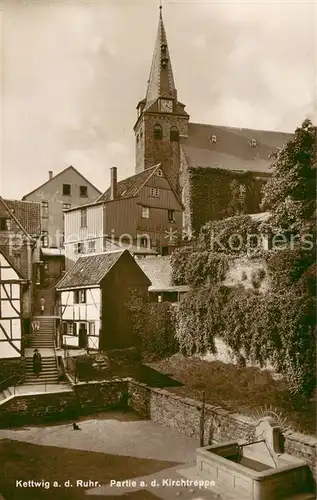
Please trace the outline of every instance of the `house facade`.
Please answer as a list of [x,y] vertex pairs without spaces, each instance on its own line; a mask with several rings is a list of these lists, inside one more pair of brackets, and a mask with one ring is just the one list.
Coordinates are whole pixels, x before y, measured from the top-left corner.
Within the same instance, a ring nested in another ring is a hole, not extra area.
[[83,205],[93,201],[102,193],[94,186],[78,171],[71,166],[54,176],[50,170],[48,180],[23,197],[23,200],[29,201],[40,202],[41,207],[42,246],[46,248],[58,248],[63,245],[64,237],[64,210],[71,208],[73,206]]
[[62,346],[95,350],[123,349],[135,345],[136,341],[132,333],[129,311],[129,304],[133,293],[137,293],[139,298],[145,302],[148,298],[148,289],[150,282],[128,250],[121,250],[114,252],[106,252],[79,257],[77,261],[56,286],[60,304]]
[[19,269],[15,265],[3,249],[0,248],[0,359],[10,360],[11,359],[20,358],[23,353],[22,339],[23,325],[23,290],[26,284],[26,281]]
[[130,248],[133,254],[138,255],[169,254],[178,242],[181,235],[183,206],[171,182],[167,176],[162,165],[158,165],[117,183],[117,172],[115,167],[111,168],[111,187],[94,203],[68,210],[65,214],[65,252],[66,270],[82,254],[94,252],[100,252],[112,249],[114,245]]

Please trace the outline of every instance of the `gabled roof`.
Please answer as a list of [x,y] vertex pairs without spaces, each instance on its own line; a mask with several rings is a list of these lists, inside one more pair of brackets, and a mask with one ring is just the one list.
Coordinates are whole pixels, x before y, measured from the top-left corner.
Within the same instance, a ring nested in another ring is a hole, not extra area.
[[[170,186],[175,196],[182,207],[183,207],[182,202],[165,172],[163,167],[161,163],[149,168],[148,168],[143,171],[121,181],[117,183],[117,193],[116,200],[134,197],[138,195],[142,187],[145,186],[150,179],[155,173],[159,169],[163,170],[164,175]],[[110,196],[110,186],[95,202],[106,201],[104,202],[111,201]]]
[[[267,131],[192,123],[188,124],[188,137],[181,137],[181,146],[186,158],[187,163],[189,167],[208,167],[221,168],[227,170],[237,170],[268,173],[270,172],[269,166],[272,162],[270,155],[286,143],[293,138],[293,134],[273,131]],[[254,147],[250,146],[250,142],[254,139],[256,142]],[[211,142],[214,135],[216,142]]]
[[0,196],[0,202],[3,206],[9,217],[12,219],[22,232],[29,240],[29,241],[34,242],[34,240],[26,230],[20,222],[15,215],[10,209],[5,200]]
[[25,230],[30,236],[36,237],[40,236],[41,232],[41,204],[38,202],[25,201],[17,200],[7,200],[6,198],[5,202],[11,213],[13,213]]
[[[150,178],[155,171],[160,168],[160,164],[154,166],[132,176],[122,180],[117,183],[117,195],[116,199],[128,198],[132,197],[137,196],[141,188]],[[96,200],[97,202],[104,201],[110,201],[110,194],[111,190],[110,187]]]
[[148,83],[146,97],[146,108],[149,106],[160,97],[176,97],[176,91],[167,40],[165,29],[162,16],[162,8],[160,7],[158,30],[157,34]]
[[118,250],[120,251],[107,252],[95,254],[90,254],[86,256],[80,257],[74,265],[59,282],[56,287],[57,290],[66,290],[71,289],[92,287],[100,285],[101,282],[123,255],[128,255],[130,258],[133,265],[138,265],[128,250]]
[[101,193],[95,186],[80,173],[77,169],[72,166],[70,166],[60,172],[56,175],[39,186],[35,188],[35,189],[23,196],[22,200],[23,200],[27,197],[48,184],[53,180],[54,180],[69,170],[72,170],[78,175],[88,184],[94,189],[98,192]]
[[155,257],[148,257],[138,260],[139,265],[143,271],[148,277],[152,284],[149,288],[149,292],[172,292],[174,291],[185,292],[189,290],[189,287],[185,286],[175,286],[171,285],[171,281],[172,271],[170,261],[170,257],[164,257],[159,256]]

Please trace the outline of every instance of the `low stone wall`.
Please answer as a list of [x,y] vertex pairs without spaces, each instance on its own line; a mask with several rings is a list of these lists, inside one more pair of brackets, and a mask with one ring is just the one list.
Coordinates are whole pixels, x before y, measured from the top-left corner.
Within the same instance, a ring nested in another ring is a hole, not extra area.
[[74,393],[72,390],[55,393],[46,393],[22,395],[18,395],[3,403],[0,407],[0,428],[11,427],[34,423],[42,423],[48,420],[67,418],[74,418],[76,407]]
[[[197,439],[197,445],[199,445],[202,403],[188,398],[184,398],[173,394],[166,390],[151,388],[131,380],[127,383],[129,396],[128,402],[129,406],[145,418],[150,419],[154,422],[173,429],[186,435]],[[256,421],[250,417],[237,413],[233,413],[218,407],[206,404],[205,409],[204,435],[205,439],[205,445],[233,440],[244,442],[253,440]],[[317,438],[288,431],[285,435],[285,452],[307,461],[311,466],[313,474],[316,478],[316,452]]]
[[24,395],[17,395],[0,404],[0,428],[2,428],[37,423],[42,423],[48,420],[75,419],[80,415],[92,414],[96,412],[105,411],[118,408],[126,408],[128,396],[127,393],[127,381],[123,380],[110,380],[105,382],[81,383],[75,385],[69,391],[40,393],[36,393]]
[[127,407],[128,395],[127,381],[121,379],[98,382],[79,383],[73,386],[76,398],[76,403],[79,414],[86,414],[118,408],[123,408]]

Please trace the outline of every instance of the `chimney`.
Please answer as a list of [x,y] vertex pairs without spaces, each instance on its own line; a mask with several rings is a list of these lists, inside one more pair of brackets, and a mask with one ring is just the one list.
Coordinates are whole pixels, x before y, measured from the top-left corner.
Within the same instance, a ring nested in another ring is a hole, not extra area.
[[48,173],[49,173],[49,179],[50,181],[53,177],[53,171],[50,170]]
[[110,178],[111,176],[110,183],[110,200],[112,200],[116,199],[117,195],[117,169],[116,167],[112,167],[110,170]]

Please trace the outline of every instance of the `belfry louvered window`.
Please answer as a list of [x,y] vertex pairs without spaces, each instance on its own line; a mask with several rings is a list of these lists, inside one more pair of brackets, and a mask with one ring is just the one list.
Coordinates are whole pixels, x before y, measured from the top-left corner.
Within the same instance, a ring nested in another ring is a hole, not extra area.
[[153,133],[153,137],[158,140],[162,139],[163,135],[163,131],[161,125],[157,124],[154,126]]
[[170,133],[170,141],[179,141],[179,132],[177,127],[173,126],[172,128],[171,126]]

